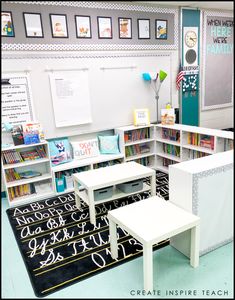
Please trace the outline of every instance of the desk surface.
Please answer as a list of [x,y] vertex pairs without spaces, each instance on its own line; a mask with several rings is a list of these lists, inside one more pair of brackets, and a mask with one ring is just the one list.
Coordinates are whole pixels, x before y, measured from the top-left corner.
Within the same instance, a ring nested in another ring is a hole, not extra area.
[[198,224],[199,224],[200,218],[186,211],[167,201],[156,196],[154,196],[117,209],[112,210],[108,212],[108,218],[109,218],[126,230],[132,235],[142,242],[153,242],[157,239],[162,240],[170,237],[178,233],[193,227]]
[[135,162],[126,162],[128,163],[115,164],[117,165],[97,169],[86,171],[79,173],[73,174],[74,179],[79,181],[83,186],[88,187],[92,187],[96,188],[103,185],[112,185],[121,182],[125,182],[137,179],[146,177],[151,176],[155,174],[155,170],[144,166]]

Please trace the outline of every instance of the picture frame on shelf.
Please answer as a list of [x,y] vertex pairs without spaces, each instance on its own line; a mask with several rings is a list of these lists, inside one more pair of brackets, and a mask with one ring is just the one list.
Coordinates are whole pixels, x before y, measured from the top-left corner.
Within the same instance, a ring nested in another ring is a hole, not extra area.
[[130,18],[125,18],[119,17],[118,20],[119,36],[120,39],[132,39],[132,19]]
[[135,109],[134,112],[134,125],[137,126],[145,126],[150,125],[150,116],[149,109]]
[[67,16],[64,14],[49,14],[50,18],[51,29],[52,37],[55,38],[68,38],[69,34],[68,36]]
[[27,38],[43,38],[44,36],[43,31],[41,14],[39,13],[29,13],[23,12],[23,16],[25,28],[25,33]]
[[138,35],[138,39],[150,39],[150,19],[137,19]]
[[113,38],[112,27],[112,18],[110,17],[102,17],[98,16],[97,18],[98,28],[98,35],[99,39],[111,39]]
[[2,11],[1,14],[1,36],[4,37],[15,37],[15,33],[14,28],[12,15],[11,11]]
[[75,15],[76,31],[76,37],[79,38],[90,38],[92,37],[91,26],[91,18],[90,16],[80,15]]
[[156,39],[161,39],[165,40],[167,39],[168,31],[167,20],[157,19],[155,21],[155,27]]

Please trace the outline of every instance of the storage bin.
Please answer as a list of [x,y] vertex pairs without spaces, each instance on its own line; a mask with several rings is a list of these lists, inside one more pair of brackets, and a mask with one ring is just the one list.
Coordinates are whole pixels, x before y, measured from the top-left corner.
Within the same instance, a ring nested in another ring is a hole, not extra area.
[[143,189],[143,180],[139,179],[140,180],[136,180],[119,184],[117,186],[118,189],[125,193],[132,193],[137,192]]
[[57,192],[63,192],[65,190],[64,177],[60,178],[56,178],[55,177],[56,187]]
[[113,193],[113,186],[109,186],[111,187],[107,187],[99,189],[94,191],[94,199],[95,201],[102,200],[112,197]]

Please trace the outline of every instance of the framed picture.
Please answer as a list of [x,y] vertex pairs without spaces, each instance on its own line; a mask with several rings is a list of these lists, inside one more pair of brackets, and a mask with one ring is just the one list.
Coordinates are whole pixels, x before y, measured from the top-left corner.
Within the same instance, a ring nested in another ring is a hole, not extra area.
[[24,23],[25,27],[26,37],[28,37],[39,38],[44,36],[43,33],[42,23],[41,14],[39,13],[23,13]]
[[8,37],[14,37],[15,35],[13,23],[12,14],[10,11],[2,11],[1,14],[1,36]]
[[51,27],[52,35],[53,38],[68,38],[68,32],[67,23],[67,19],[65,14],[50,14]]
[[150,116],[149,109],[135,109],[134,112],[134,125],[137,126],[149,125],[150,123]]
[[111,39],[112,37],[112,21],[111,17],[97,17],[98,27],[98,37],[101,39],[106,39],[104,38]]
[[119,37],[120,39],[124,38],[125,40],[125,38],[130,39],[132,38],[132,19],[130,18],[118,18],[119,33]]
[[75,15],[76,30],[76,34],[77,38],[90,38],[92,37],[91,32],[91,21],[90,16]]
[[156,23],[155,24],[156,39],[167,39],[167,20],[155,20]]
[[138,35],[138,39],[150,39],[150,19],[137,19]]

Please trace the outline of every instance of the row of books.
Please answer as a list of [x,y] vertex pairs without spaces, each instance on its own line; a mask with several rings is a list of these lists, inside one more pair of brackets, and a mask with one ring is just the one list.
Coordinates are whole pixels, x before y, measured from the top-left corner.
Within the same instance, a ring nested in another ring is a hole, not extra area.
[[166,166],[167,167],[172,164],[175,164],[176,162],[172,160],[167,158],[163,158],[163,166]]
[[27,196],[34,194],[40,194],[47,193],[52,191],[52,187],[51,182],[50,180],[46,180],[42,181],[33,183],[25,184],[13,187],[8,188],[9,197],[10,201],[14,200],[16,198]]
[[169,140],[174,141],[180,142],[180,131],[178,130],[166,128],[162,128],[162,138],[165,139]]
[[189,154],[188,159],[193,159],[202,157],[210,155],[210,154],[207,153],[194,150],[189,150]]
[[131,142],[139,140],[146,139],[150,138],[149,128],[140,128],[142,129],[131,130],[133,131],[128,131],[124,133],[124,139],[125,143]]
[[232,150],[234,148],[234,144],[233,140],[229,139],[225,139],[224,142],[224,151]]
[[139,144],[135,145],[127,146],[125,149],[125,153],[126,157],[133,156],[140,154],[142,154],[150,152],[150,148],[148,144]]
[[150,163],[149,158],[150,157],[145,157],[137,159],[134,161],[140,164],[145,166],[149,166]]
[[11,182],[17,180],[32,178],[37,176],[41,176],[42,174],[40,172],[32,170],[25,171],[21,172],[17,172],[14,168],[10,169],[7,169],[5,173],[7,182]]
[[71,176],[73,174],[89,170],[90,169],[89,166],[84,166],[82,167],[74,168],[67,170],[56,172],[55,175],[56,178],[59,179],[65,176]]
[[120,164],[122,162],[121,159],[117,159],[115,160],[104,162],[97,163],[92,166],[94,167],[92,168],[97,169],[101,167],[105,167],[110,166],[117,164]]
[[169,154],[179,157],[180,157],[180,147],[178,146],[173,145],[169,144],[162,143],[164,144],[162,144],[163,146],[163,152]]
[[35,149],[24,151],[20,151],[15,149],[11,150],[5,150],[2,152],[3,156],[3,163],[6,164],[13,164],[36,159],[44,158],[46,157],[46,153],[43,145],[38,145],[40,146],[36,146]]
[[33,194],[36,192],[35,189],[34,184],[30,183],[31,184],[25,184],[13,187],[10,187],[8,190],[10,200],[12,200],[16,198],[25,196]]
[[213,150],[214,150],[214,136],[207,135],[203,134],[195,133],[188,133],[187,136],[187,140],[188,144],[193,145],[194,145],[207,148]]

